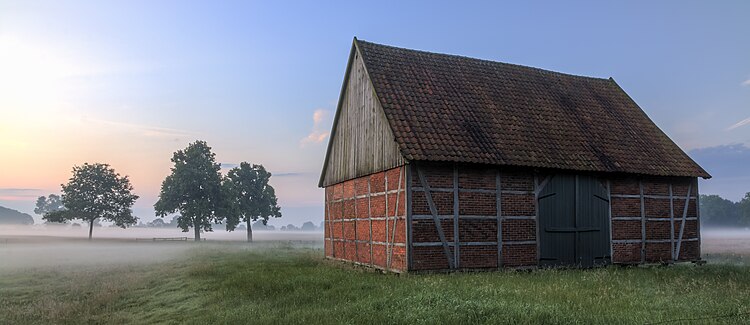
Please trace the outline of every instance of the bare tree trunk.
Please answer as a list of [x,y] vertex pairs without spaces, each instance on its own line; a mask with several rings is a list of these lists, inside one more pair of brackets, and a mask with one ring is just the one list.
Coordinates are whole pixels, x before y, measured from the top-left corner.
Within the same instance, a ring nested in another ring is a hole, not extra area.
[[252,227],[250,222],[247,222],[247,242],[251,242],[253,241],[252,228]]
[[92,234],[94,221],[93,219],[89,221],[89,231],[88,240],[90,241],[92,238]]
[[195,237],[195,241],[199,241],[201,240],[200,233],[200,227],[197,222],[196,224],[194,224]]

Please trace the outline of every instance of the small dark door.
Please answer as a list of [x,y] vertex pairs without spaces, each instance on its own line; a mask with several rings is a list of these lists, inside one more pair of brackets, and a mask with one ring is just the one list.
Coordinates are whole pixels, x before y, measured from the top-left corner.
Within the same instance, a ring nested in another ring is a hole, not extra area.
[[610,249],[610,240],[608,214],[609,208],[609,202],[606,188],[598,178],[590,176],[561,174],[551,176],[538,196],[540,247],[540,266],[571,266],[588,267],[607,264],[611,262]]

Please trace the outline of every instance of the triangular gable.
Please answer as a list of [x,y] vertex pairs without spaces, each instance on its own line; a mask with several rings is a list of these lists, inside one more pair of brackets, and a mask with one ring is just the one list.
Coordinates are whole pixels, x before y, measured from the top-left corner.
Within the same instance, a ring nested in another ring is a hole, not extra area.
[[350,54],[343,84],[330,136],[325,160],[319,183],[319,187],[323,187],[402,165],[406,162],[396,142],[392,131],[370,79],[355,38]]

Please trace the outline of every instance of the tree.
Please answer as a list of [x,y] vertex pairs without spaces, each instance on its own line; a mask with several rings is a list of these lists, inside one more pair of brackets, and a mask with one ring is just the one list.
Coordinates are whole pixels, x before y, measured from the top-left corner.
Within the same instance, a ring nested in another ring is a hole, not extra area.
[[[274,231],[275,227],[273,225],[265,224],[264,225],[263,220],[258,220],[251,224],[254,231]],[[241,229],[246,231],[246,228]],[[242,225],[239,226],[242,227]],[[239,228],[240,227],[236,228],[239,229]]]
[[138,196],[132,193],[133,188],[127,176],[121,176],[107,164],[96,163],[92,164],[85,163],[83,166],[73,166],[73,174],[68,183],[62,185],[62,195],[61,202],[64,209],[44,213],[43,219],[52,222],[64,222],[68,220],[78,219],[89,223],[89,241],[92,237],[93,227],[98,219],[107,220],[122,228],[135,224],[138,218],[133,216],[131,208]]
[[305,231],[314,231],[316,230],[316,226],[312,222],[308,221],[308,222],[303,223],[300,229],[300,230]]
[[735,226],[738,225],[739,217],[738,204],[723,198],[718,195],[700,195],[700,209],[702,222],[707,225]]
[[750,192],[747,192],[741,201],[737,203],[738,212],[740,221],[740,225],[745,226],[750,226]]
[[51,193],[48,197],[42,196],[39,197],[36,202],[36,206],[34,210],[34,214],[43,215],[50,212],[59,211],[64,209],[60,196]]
[[[57,211],[64,210],[64,207],[61,200],[60,196],[51,193],[48,197],[42,196],[39,197],[36,202],[36,206],[33,213],[43,216],[48,213]],[[50,225],[62,225],[68,223],[63,220],[62,222],[45,221],[45,224]]]
[[282,226],[280,230],[285,231],[298,231],[301,229],[292,224],[288,224],[287,226]]
[[[278,206],[274,188],[269,183],[272,174],[265,169],[262,165],[250,164],[246,162],[242,162],[239,166],[232,169],[228,172],[225,182],[226,191],[231,199],[232,215],[237,216],[227,220],[227,229],[233,229],[239,222],[243,221],[249,225],[254,221],[260,220],[265,226],[270,217],[278,218],[281,217],[280,207]],[[252,242],[252,227],[247,227],[247,241]]]
[[222,177],[220,171],[220,164],[215,162],[215,155],[205,141],[197,141],[188,145],[186,149],[175,152],[171,160],[175,164],[171,169],[171,173],[162,183],[158,201],[154,206],[157,216],[162,217],[179,211],[180,215],[174,217],[179,228],[186,232],[192,227],[195,232],[195,240],[200,241],[200,231],[212,231],[211,222],[221,223],[228,210],[226,195],[222,186]]
[[161,228],[165,227],[167,225],[164,221],[163,219],[159,218],[160,219],[156,219],[148,223],[147,224],[148,227]]

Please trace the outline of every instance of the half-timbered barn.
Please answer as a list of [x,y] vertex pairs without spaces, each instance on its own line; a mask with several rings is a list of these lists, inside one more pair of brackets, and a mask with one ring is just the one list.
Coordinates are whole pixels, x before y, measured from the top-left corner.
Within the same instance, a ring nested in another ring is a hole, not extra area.
[[593,266],[614,263],[665,263],[700,260],[700,236],[697,177],[711,177],[660,130],[613,79],[583,77],[505,63],[398,48],[354,39],[351,49],[319,185],[325,189],[325,257],[397,272],[431,270],[526,268],[553,266]]

